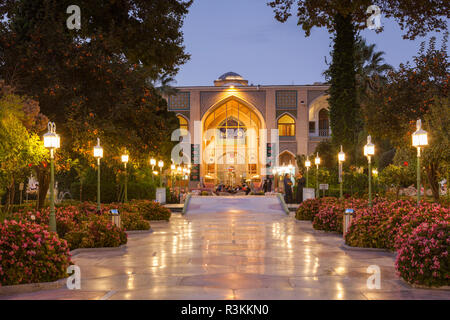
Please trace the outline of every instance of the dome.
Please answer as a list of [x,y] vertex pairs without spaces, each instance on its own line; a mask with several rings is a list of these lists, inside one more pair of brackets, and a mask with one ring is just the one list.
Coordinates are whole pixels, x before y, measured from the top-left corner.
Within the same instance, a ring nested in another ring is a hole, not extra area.
[[248,85],[248,81],[246,80],[240,75],[234,72],[228,72],[223,74],[218,78],[218,79],[214,81],[215,86],[246,86]]
[[241,75],[238,74],[234,72],[229,72],[225,73],[218,78],[220,80],[244,80]]

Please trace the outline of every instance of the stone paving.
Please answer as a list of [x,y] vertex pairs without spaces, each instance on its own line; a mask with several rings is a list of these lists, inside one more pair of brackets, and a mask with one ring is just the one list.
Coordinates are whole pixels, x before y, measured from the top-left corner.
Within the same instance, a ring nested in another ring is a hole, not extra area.
[[[267,205],[260,196],[260,200],[250,201],[235,199],[230,202],[217,201],[205,211],[207,203],[195,202],[186,215],[173,214],[170,222],[152,222],[153,233],[130,234],[127,246],[114,250],[78,253],[72,260],[81,268],[81,290],[56,289],[5,297],[0,299],[214,299],[450,299],[450,291],[411,288],[395,275],[393,253],[377,251],[352,251],[341,248],[343,241],[340,235],[315,231],[309,222],[296,221],[292,215],[288,216],[274,205],[269,209],[259,208]],[[366,268],[371,265],[378,265],[381,270],[381,289],[368,289],[366,283],[369,275]]]

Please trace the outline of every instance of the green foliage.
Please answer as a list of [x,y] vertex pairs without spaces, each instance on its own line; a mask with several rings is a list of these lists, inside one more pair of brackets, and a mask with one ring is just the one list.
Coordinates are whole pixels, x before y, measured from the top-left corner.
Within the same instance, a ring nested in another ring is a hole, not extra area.
[[[9,191],[9,195],[13,195],[15,181],[22,181],[29,174],[31,170],[29,165],[38,163],[47,157],[48,152],[44,147],[40,137],[36,134],[27,130],[25,124],[33,125],[33,121],[29,115],[25,113],[28,99],[14,94],[13,90],[9,87],[4,86],[4,82],[0,82],[0,180],[0,194]],[[8,199],[6,203],[11,203],[13,199]]]
[[399,24],[402,30],[406,30],[405,38],[413,39],[418,36],[423,36],[430,30],[437,31],[447,30],[447,23],[448,7],[445,2],[426,1],[420,2],[412,0],[405,0],[400,2],[395,0],[380,0],[375,3],[365,0],[343,1],[339,1],[317,0],[313,1],[303,0],[272,0],[267,4],[274,9],[275,17],[279,22],[284,22],[294,13],[297,17],[297,23],[305,32],[306,36],[309,36],[313,27],[325,27],[331,32],[336,31],[334,21],[336,14],[340,14],[344,16],[351,16],[356,29],[362,30],[367,28],[366,22],[369,15],[365,12],[370,4],[375,4],[380,7],[383,14],[387,17],[393,17]]
[[332,62],[329,68],[330,84],[329,93],[330,97],[328,101],[330,108],[330,123],[334,145],[343,145],[345,150],[352,150],[356,144],[358,132],[362,129],[362,124],[360,116],[359,107],[357,103],[356,82],[356,66],[354,54],[355,38],[355,30],[353,25],[351,16],[344,17],[338,13],[334,19],[336,32],[332,54]]
[[415,183],[415,176],[411,175],[411,170],[408,166],[400,165],[394,165],[392,164],[382,170],[379,174],[379,178],[380,184],[388,188],[395,188],[397,197],[398,198],[400,188],[407,187]]
[[149,220],[164,220],[169,221],[171,214],[169,210],[158,203],[153,201],[143,200],[145,201],[133,201],[132,204],[136,206],[137,206],[139,212],[143,217],[144,219]]

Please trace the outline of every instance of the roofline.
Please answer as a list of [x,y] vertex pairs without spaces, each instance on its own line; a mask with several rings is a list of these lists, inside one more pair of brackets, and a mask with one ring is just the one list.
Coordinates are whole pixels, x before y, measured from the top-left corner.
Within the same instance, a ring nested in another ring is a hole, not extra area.
[[[330,88],[330,84],[307,84],[305,85],[259,85],[259,89],[266,88],[281,88],[288,87],[292,88],[299,87],[297,88],[306,87]],[[203,88],[207,88],[221,90],[225,90],[229,89],[229,87],[217,86],[174,86],[175,89],[190,89]],[[258,85],[250,85],[248,86],[235,86],[235,90],[253,89],[257,90],[258,89]]]

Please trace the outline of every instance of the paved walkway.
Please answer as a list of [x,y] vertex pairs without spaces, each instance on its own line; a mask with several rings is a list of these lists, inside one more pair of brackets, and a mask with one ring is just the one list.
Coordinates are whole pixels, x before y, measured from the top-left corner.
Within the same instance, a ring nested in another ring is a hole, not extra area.
[[[239,209],[217,202],[206,214],[201,206],[185,215],[174,214],[169,222],[156,222],[152,223],[153,233],[130,234],[127,246],[115,250],[80,253],[72,259],[81,269],[82,282],[80,291],[71,291],[67,289],[50,290],[1,298],[24,299],[321,299],[450,299],[450,291],[413,289],[404,283],[395,275],[393,254],[385,252],[348,251],[341,248],[343,241],[339,235],[312,230],[311,222],[299,222],[278,210],[258,212],[254,202],[239,201]],[[369,265],[378,265],[381,270],[381,289],[368,289],[366,283],[369,275],[366,270]]]

